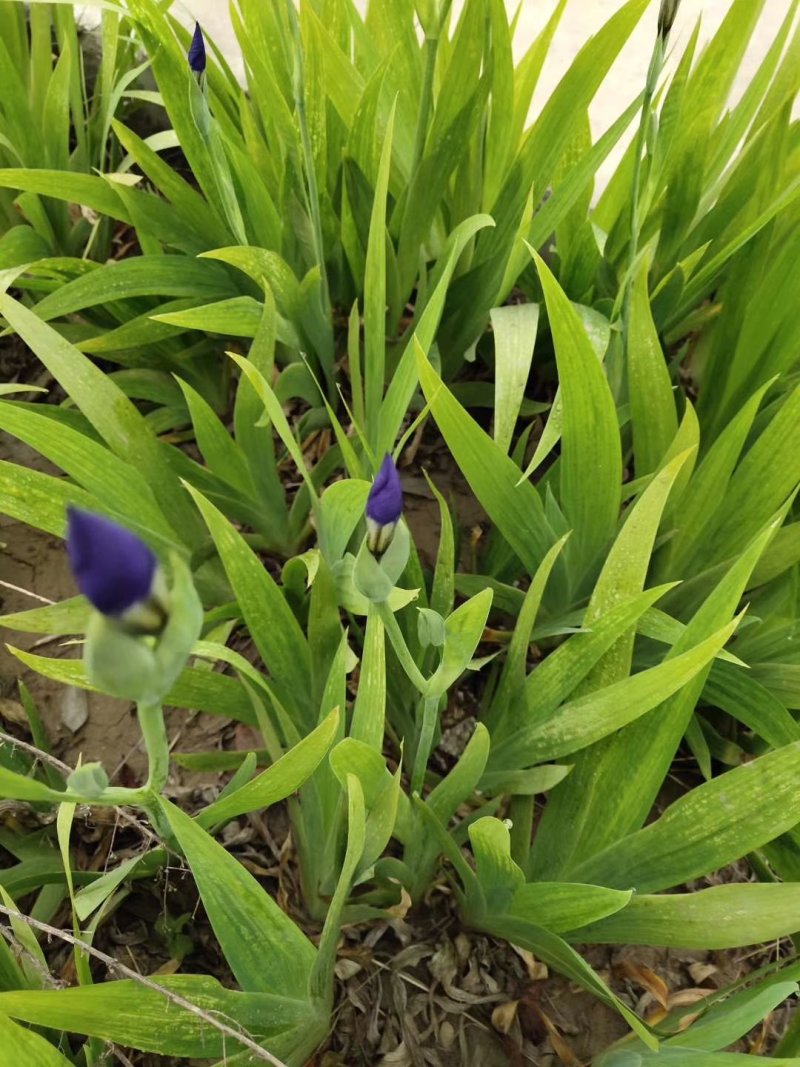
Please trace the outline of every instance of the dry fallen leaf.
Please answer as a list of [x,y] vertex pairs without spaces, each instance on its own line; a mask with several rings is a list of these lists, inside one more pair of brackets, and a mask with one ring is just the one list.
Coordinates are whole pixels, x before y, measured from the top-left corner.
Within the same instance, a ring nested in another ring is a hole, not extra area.
[[405,887],[400,886],[401,899],[397,904],[393,905],[386,909],[387,912],[392,918],[401,920],[405,918],[412,905],[412,899]]
[[153,973],[151,977],[158,976],[170,976],[176,974],[181,965],[181,961],[176,959],[170,959],[163,964],[156,970]]
[[406,1046],[405,1042],[401,1042],[395,1049],[385,1054],[379,1062],[379,1067],[412,1067],[412,1060],[409,1052]]
[[361,964],[355,960],[346,958],[340,958],[336,963],[334,968],[336,976],[341,980],[346,980],[353,977],[363,969]]
[[456,1038],[456,1031],[452,1024],[447,1019],[441,1023],[438,1036],[440,1046],[446,1049],[451,1048],[455,1042]]
[[624,959],[615,966],[615,970],[622,976],[626,977],[634,983],[645,989],[662,1007],[666,1008],[669,1000],[669,991],[664,981],[650,969],[629,959]]
[[521,958],[525,964],[529,978],[533,981],[543,981],[549,977],[549,972],[546,964],[536,959],[532,953],[528,950],[512,944],[510,946]]
[[580,1062],[568,1043],[562,1036],[558,1028],[542,1009],[533,1003],[532,1007],[546,1028],[550,1043],[560,1062],[565,1067],[580,1067]]
[[677,1007],[691,1005],[703,1000],[716,991],[710,989],[694,987],[678,991],[670,995],[666,1006],[670,1009]]
[[23,707],[20,703],[9,698],[0,698],[0,718],[6,721],[4,722],[20,726],[28,726],[28,721],[27,716]]
[[469,958],[472,950],[472,946],[469,938],[464,932],[459,932],[454,939],[454,945],[458,958],[464,964]]
[[492,1012],[491,1021],[494,1028],[499,1032],[503,1034],[508,1034],[516,1016],[519,1003],[518,999],[497,1005]]
[[689,965],[688,970],[690,975],[696,986],[700,986],[705,981],[712,975],[716,973],[718,969],[715,965],[707,963],[696,962]]

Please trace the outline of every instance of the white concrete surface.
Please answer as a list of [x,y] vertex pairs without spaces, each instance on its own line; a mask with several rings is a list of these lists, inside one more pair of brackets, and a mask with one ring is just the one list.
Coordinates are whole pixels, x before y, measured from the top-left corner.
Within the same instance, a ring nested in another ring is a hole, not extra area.
[[[591,118],[595,135],[602,133],[643,87],[655,32],[659,2],[652,0],[651,5],[620,55],[592,105]],[[533,102],[534,113],[541,107],[585,41],[602,26],[609,17],[622,6],[622,0],[570,0],[564,13]],[[242,71],[241,59],[229,19],[227,0],[179,0],[172,9],[189,21],[195,18],[214,36],[237,72]],[[701,42],[713,35],[730,6],[731,0],[682,0],[671,38],[671,60],[673,64],[682,51],[697,19],[701,18]],[[742,92],[758,66],[788,10],[790,0],[766,0],[765,7],[747,52],[733,92],[734,99]],[[521,55],[544,25],[555,6],[555,0],[521,0],[521,9],[514,52]],[[601,186],[616,166],[617,152],[599,173]],[[509,11],[516,10],[517,0],[505,0]],[[367,0],[357,0],[362,10]]]
[[[659,3],[654,0],[620,54],[589,110],[594,136],[601,134],[644,87],[656,27]],[[621,5],[620,0],[571,0],[565,11],[533,102],[533,114],[538,111],[588,37],[597,31]],[[699,17],[701,24],[699,45],[713,36],[729,9],[731,0],[683,0],[670,37],[669,69],[673,69],[684,50]],[[789,0],[766,0],[765,9],[753,35],[732,91],[731,102],[735,101],[745,89],[772,42],[789,8]],[[524,19],[520,20],[519,50],[540,30],[553,6],[547,3],[544,13],[538,0],[523,0]],[[598,172],[598,184],[601,188],[613,172],[624,147],[621,143]]]

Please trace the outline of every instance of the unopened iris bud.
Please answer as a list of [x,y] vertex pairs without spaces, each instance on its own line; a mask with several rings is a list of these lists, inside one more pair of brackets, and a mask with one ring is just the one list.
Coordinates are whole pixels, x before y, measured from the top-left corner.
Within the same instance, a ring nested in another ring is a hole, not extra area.
[[387,454],[384,459],[372,486],[366,503],[367,542],[369,549],[374,553],[382,554],[390,544],[398,521],[402,513],[403,505],[403,494],[400,479],[392,457]]
[[658,19],[658,34],[665,40],[669,35],[674,23],[681,0],[661,0],[661,4]]
[[191,44],[187,56],[190,69],[198,75],[204,73],[206,68],[206,52],[204,38],[199,22],[196,22]]
[[147,545],[127,529],[104,517],[70,506],[68,513],[67,549],[70,565],[80,591],[99,613],[117,622],[125,629],[141,633],[158,633],[163,627],[168,616],[165,605],[166,591],[156,557]]

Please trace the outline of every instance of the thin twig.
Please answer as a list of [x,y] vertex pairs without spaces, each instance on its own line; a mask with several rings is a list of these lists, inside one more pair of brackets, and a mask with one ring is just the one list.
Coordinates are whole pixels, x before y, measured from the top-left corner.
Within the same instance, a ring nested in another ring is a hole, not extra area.
[[132,1061],[115,1045],[111,1043],[110,1048],[111,1054],[116,1057],[123,1066],[124,1067],[134,1067]]
[[154,992],[199,1018],[212,1027],[246,1047],[257,1058],[271,1064],[275,1067],[287,1067],[287,1065],[242,1032],[216,1019],[210,1014],[180,995],[142,976],[113,957],[95,948],[88,943],[60,929],[35,919],[5,905],[0,905],[0,912],[13,919],[18,919],[35,929],[52,937],[58,938],[78,948],[102,962],[111,970],[119,973]]
[[67,774],[71,773],[72,769],[67,764],[43,750],[40,749],[29,743],[0,730],[0,743],[7,743],[20,748],[37,758],[37,759],[50,765],[61,772]]
[[[67,764],[43,750],[4,731],[0,730],[0,745],[7,744],[18,747],[40,761],[48,764],[66,776],[72,773],[73,769]],[[130,826],[136,828],[142,836],[161,845],[160,839],[152,830],[124,808],[115,806],[121,820]]]
[[65,983],[55,978],[41,961],[28,947],[17,940],[13,928],[0,927],[0,933],[11,948],[18,951],[20,960],[24,957],[28,963],[37,973],[44,983],[57,988],[63,987]]
[[3,580],[0,580],[0,587],[2,587],[24,595],[48,605],[52,605],[56,602],[24,588]]

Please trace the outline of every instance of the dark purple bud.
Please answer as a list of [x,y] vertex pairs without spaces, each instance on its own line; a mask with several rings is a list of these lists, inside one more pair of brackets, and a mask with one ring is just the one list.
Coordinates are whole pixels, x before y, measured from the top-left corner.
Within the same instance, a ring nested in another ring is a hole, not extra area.
[[68,507],[67,549],[70,565],[80,591],[99,612],[117,618],[150,596],[158,564],[155,556],[148,546],[127,529],[99,515]]
[[392,457],[387,454],[383,461],[369,493],[366,508],[367,517],[380,526],[396,523],[402,513],[403,505],[403,496],[402,487],[398,473]]
[[202,74],[206,68],[206,52],[204,38],[200,25],[197,21],[188,54],[188,62],[191,70],[198,74]]
[[387,454],[383,461],[369,493],[366,506],[367,543],[370,550],[379,555],[387,549],[392,540],[397,523],[402,513],[403,503],[402,487],[397,470],[391,456]]

